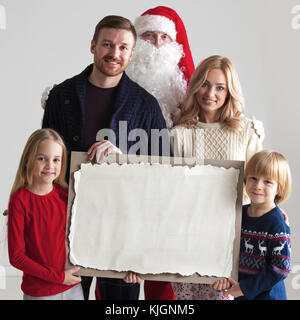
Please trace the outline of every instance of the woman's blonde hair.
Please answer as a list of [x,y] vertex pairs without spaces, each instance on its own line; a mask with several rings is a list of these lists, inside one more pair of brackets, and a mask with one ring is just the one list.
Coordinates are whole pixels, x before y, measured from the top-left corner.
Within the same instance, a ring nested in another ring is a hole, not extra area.
[[246,166],[244,176],[244,181],[246,182],[247,177],[252,175],[257,176],[263,176],[268,178],[277,182],[278,185],[277,192],[274,202],[277,204],[281,203],[287,200],[290,195],[291,191],[291,174],[289,164],[286,158],[281,154],[277,152],[270,150],[262,150],[251,157]]
[[32,133],[27,142],[24,148],[20,161],[13,186],[10,195],[10,197],[18,190],[32,184],[33,173],[32,175],[34,162],[36,158],[39,145],[42,142],[49,139],[54,141],[60,145],[61,145],[62,149],[61,169],[60,174],[53,182],[67,188],[65,180],[66,167],[67,163],[67,154],[65,145],[62,139],[59,134],[55,131],[51,129],[39,129]]
[[194,72],[188,87],[186,99],[183,104],[183,112],[179,124],[188,125],[193,125],[197,123],[199,118],[201,115],[201,108],[197,102],[196,95],[201,86],[205,83],[209,72],[213,69],[220,69],[224,72],[227,81],[228,93],[224,104],[220,110],[218,122],[221,122],[226,127],[231,130],[238,130],[241,125],[241,117],[244,111],[244,101],[241,87],[238,75],[234,66],[230,60],[226,57],[215,55],[207,58],[200,63]]

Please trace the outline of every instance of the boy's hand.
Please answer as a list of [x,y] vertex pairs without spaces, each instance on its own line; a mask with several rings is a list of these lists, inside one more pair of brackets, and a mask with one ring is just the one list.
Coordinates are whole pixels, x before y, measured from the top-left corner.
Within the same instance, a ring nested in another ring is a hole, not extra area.
[[213,289],[222,292],[220,291],[224,291],[230,288],[231,286],[231,285],[228,279],[221,279],[223,280],[219,280],[213,284]]
[[231,285],[230,289],[226,289],[223,293],[224,296],[232,295],[234,297],[239,297],[244,295],[240,288],[240,287],[239,283],[231,278],[228,279]]

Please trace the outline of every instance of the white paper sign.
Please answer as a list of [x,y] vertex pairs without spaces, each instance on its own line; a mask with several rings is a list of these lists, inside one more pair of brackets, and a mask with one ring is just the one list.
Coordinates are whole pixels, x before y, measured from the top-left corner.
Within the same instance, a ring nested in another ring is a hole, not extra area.
[[191,275],[195,273],[205,276],[229,277],[232,269],[233,240],[235,236],[235,226],[237,187],[239,170],[232,168],[228,169],[206,165],[199,165],[192,167],[155,164],[104,164],[98,165],[82,164],[80,170],[75,173],[75,196],[72,213],[69,238],[70,242],[70,260],[73,264],[100,270],[133,271],[144,274],[177,273],[184,275]]

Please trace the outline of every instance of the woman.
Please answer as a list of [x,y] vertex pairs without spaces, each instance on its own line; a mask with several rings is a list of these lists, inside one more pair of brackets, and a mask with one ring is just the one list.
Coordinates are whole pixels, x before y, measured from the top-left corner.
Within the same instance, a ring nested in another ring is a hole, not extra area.
[[[262,123],[259,121],[247,119],[244,115],[244,101],[238,75],[232,63],[228,58],[221,56],[211,56],[202,61],[195,71],[191,79],[188,89],[187,96],[184,103],[182,115],[178,125],[172,129],[169,134],[175,138],[171,140],[174,156],[179,157],[194,157],[204,159],[233,160],[239,160],[247,162],[251,156],[262,149],[262,143],[264,135]],[[177,300],[187,299],[202,300],[217,300],[222,299],[222,294],[213,289],[210,285],[182,283],[172,283]],[[244,196],[244,203],[248,199]]]

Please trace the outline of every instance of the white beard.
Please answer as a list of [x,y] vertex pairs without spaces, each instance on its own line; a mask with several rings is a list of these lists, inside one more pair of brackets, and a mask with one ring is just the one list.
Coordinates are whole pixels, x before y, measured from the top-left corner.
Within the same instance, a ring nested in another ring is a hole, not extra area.
[[181,45],[174,41],[157,48],[153,45],[141,39],[137,39],[136,47],[132,58],[126,70],[127,75],[150,93],[157,99],[160,106],[168,128],[171,128],[179,119],[180,115],[180,111],[179,107],[182,103],[185,97],[187,88],[187,83],[182,72],[178,67],[178,63],[183,55],[183,50]]

